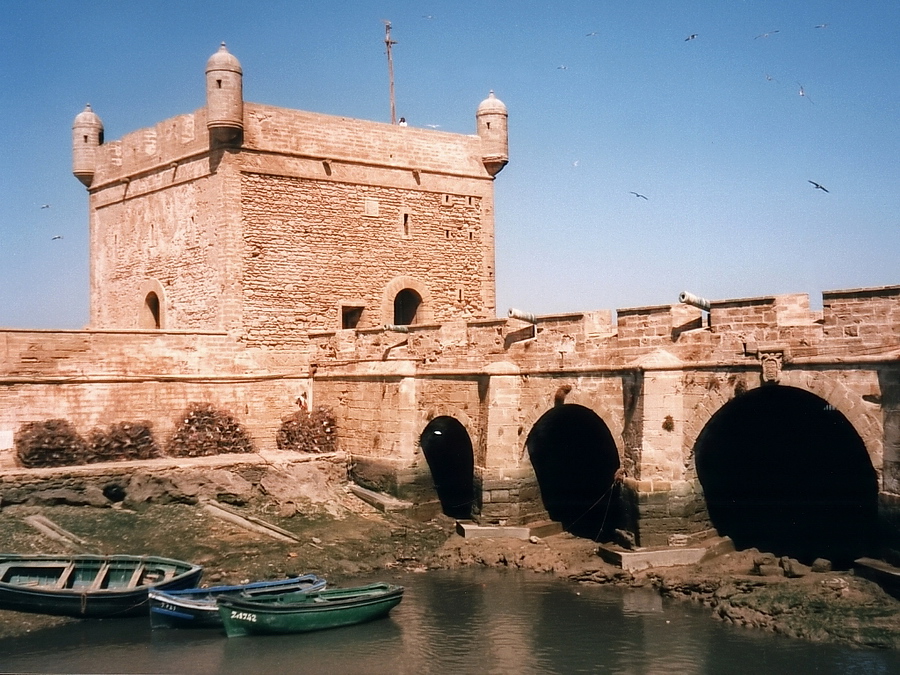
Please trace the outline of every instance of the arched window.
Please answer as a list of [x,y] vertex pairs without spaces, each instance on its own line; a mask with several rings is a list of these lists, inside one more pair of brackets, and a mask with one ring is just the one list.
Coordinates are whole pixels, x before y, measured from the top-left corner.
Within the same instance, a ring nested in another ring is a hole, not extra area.
[[146,295],[141,315],[140,328],[157,329],[161,328],[160,309],[160,303],[158,295],[152,291]]
[[394,303],[394,319],[393,323],[399,325],[410,325],[416,323],[417,312],[422,302],[422,296],[414,290],[407,288],[402,290],[395,296]]

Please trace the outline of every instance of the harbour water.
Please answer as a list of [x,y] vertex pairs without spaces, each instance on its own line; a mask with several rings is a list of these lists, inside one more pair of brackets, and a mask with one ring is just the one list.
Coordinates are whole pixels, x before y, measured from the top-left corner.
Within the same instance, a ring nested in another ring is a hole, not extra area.
[[709,611],[684,603],[664,601],[656,592],[576,584],[532,573],[470,569],[423,573],[386,573],[377,577],[406,586],[404,601],[385,619],[356,626],[299,635],[227,638],[218,630],[151,630],[147,619],[83,621],[0,642],[0,673],[132,673],[249,674],[253,673],[416,674],[539,674],[604,673],[632,675],[700,675],[803,673],[877,675],[900,672],[900,652],[807,643],[757,631],[727,626],[710,618]]

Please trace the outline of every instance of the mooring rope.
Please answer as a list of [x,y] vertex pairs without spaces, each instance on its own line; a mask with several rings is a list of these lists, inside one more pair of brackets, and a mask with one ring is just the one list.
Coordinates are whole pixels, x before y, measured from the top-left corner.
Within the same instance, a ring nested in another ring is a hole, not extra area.
[[[569,524],[570,528],[585,516],[599,504],[613,489],[618,481],[615,478],[614,480],[608,489],[587,509],[577,518]],[[601,525],[601,532],[609,511],[609,506],[612,500],[611,497],[607,504],[606,512],[604,516],[603,522]]]

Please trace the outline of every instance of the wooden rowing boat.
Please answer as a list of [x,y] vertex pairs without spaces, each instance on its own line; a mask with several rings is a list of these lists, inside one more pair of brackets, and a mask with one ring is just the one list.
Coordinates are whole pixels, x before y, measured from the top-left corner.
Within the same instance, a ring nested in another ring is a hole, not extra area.
[[185,628],[222,627],[222,622],[216,601],[219,596],[228,595],[256,598],[268,595],[301,592],[314,592],[324,590],[327,581],[313,574],[308,574],[298,577],[269,581],[263,581],[239,585],[227,585],[170,591],[152,590],[148,593],[152,628]]
[[86,618],[99,618],[140,615],[147,611],[149,589],[172,590],[197,586],[202,573],[202,567],[189,563],[155,556],[117,555],[34,555],[0,554],[0,609]]
[[404,590],[402,586],[383,583],[375,583],[353,588],[329,589],[312,593],[286,594],[254,598],[235,596],[221,596],[217,600],[220,615],[228,637],[234,637],[252,634],[297,633],[331,628],[361,623],[386,616],[392,608],[401,602]]

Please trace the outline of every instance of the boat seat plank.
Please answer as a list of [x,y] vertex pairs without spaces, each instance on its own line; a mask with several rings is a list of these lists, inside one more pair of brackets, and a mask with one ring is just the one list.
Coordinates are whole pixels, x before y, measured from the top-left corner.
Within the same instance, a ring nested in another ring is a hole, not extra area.
[[92,583],[89,589],[92,591],[101,589],[104,581],[108,573],[110,567],[109,562],[103,562]]
[[128,588],[133,588],[137,586],[144,572],[146,565],[142,563],[143,564],[137,565],[127,585]]
[[68,564],[63,571],[60,576],[55,586],[58,589],[62,589],[66,588],[70,578],[76,566],[74,561]]

